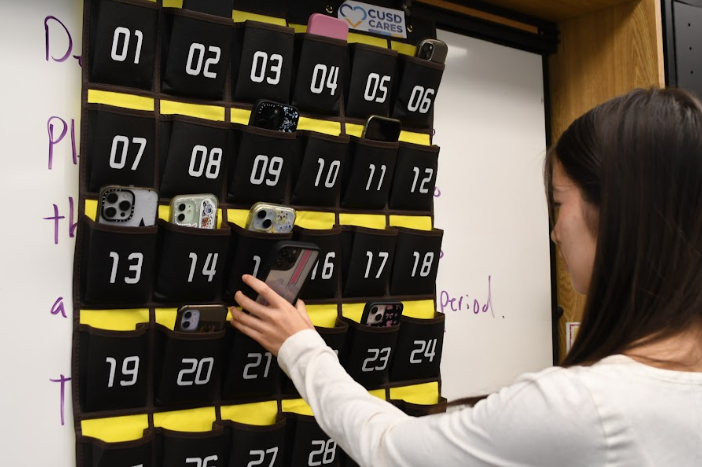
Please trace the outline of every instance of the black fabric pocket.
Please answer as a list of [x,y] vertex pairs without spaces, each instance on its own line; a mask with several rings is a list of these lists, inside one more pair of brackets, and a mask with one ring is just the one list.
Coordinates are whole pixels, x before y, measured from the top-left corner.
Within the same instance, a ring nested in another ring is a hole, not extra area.
[[284,459],[286,419],[282,418],[273,425],[260,426],[243,424],[231,421],[222,422],[225,429],[231,431],[231,447],[229,457],[229,466],[249,466],[282,467]]
[[295,413],[284,413],[287,419],[285,461],[284,465],[297,466],[329,466],[336,467],[340,466],[341,449],[337,445],[319,426],[314,417]]
[[228,18],[228,19],[232,17],[233,5],[233,0],[183,0],[183,9],[185,9]]
[[90,49],[90,60],[91,66],[90,81],[146,89],[153,89],[158,23],[158,11],[156,5],[148,2],[138,5],[115,1],[92,1],[92,17],[97,19],[91,26],[91,35],[94,39]]
[[169,198],[179,194],[196,193],[211,193],[221,198],[223,186],[227,171],[227,164],[231,157],[229,130],[226,124],[219,124],[191,119],[177,119],[173,121],[161,121],[161,177],[160,196]]
[[155,286],[155,297],[159,300],[170,302],[194,301],[205,302],[218,300],[226,262],[230,231],[227,225],[220,229],[205,229],[179,226],[159,219],[160,229],[159,237],[161,248]]
[[215,467],[224,466],[228,452],[226,431],[220,426],[213,424],[213,430],[209,432],[181,432],[160,428],[156,429],[157,437],[157,465],[165,467]]
[[300,110],[325,115],[339,115],[340,109],[340,98],[342,94],[342,81],[345,71],[346,42],[339,40],[311,34],[299,34],[296,38],[296,56],[299,56],[292,103]]
[[157,349],[154,367],[155,371],[155,403],[159,406],[193,403],[211,404],[218,394],[218,390],[220,382],[221,368],[225,331],[220,331],[208,333],[189,333],[172,331],[158,324],[157,329]]
[[399,228],[393,266],[392,278],[390,284],[390,295],[429,295],[434,293],[443,236],[443,230],[435,229],[429,231]]
[[275,245],[279,241],[292,239],[292,234],[281,234],[254,232],[242,228],[232,223],[229,223],[232,233],[231,237],[230,252],[227,268],[227,278],[223,300],[233,305],[235,292],[239,290],[254,300],[258,296],[253,290],[242,282],[241,278],[243,274],[249,274],[262,280],[258,275]]
[[391,186],[396,163],[397,151],[399,146],[398,142],[382,142],[352,137],[350,140],[351,144],[351,159],[349,163],[350,169],[344,172],[344,194],[342,200],[342,207],[365,209],[383,209],[386,205]]
[[345,112],[347,117],[364,119],[370,115],[389,116],[397,56],[397,52],[391,50],[363,44],[351,44],[350,49],[352,65],[347,81],[347,89],[345,101]]
[[400,326],[374,327],[359,323],[347,318],[343,318],[349,326],[345,347],[341,355],[342,364],[352,378],[365,387],[369,389],[377,388],[388,381],[388,377]]
[[438,403],[426,405],[413,403],[402,400],[391,400],[390,402],[408,415],[414,417],[419,417],[446,412],[448,404],[447,399],[441,397]]
[[164,8],[166,16],[162,47],[163,51],[168,53],[164,58],[162,91],[174,94],[216,100],[223,100],[227,73],[229,68],[232,40],[232,23],[222,18],[178,9]]
[[266,99],[288,104],[290,91],[293,66],[294,38],[294,30],[290,28],[248,20],[245,24],[240,54],[240,61],[234,85],[234,101],[253,102],[258,99]]
[[295,240],[316,244],[320,249],[318,260],[302,290],[300,297],[304,300],[309,299],[332,299],[337,298],[341,276],[341,227],[337,226],[329,230],[313,230],[295,226],[294,231]]
[[80,358],[80,400],[84,412],[137,408],[146,406],[148,383],[147,379],[148,359],[148,340],[147,327],[141,324],[135,331],[114,331],[98,329],[83,325],[80,328],[79,354]]
[[253,397],[269,396],[277,393],[279,377],[279,368],[276,357],[266,350],[255,341],[232,327],[228,325],[227,332],[228,347],[230,351],[222,393],[223,399],[234,400]]
[[293,204],[308,206],[318,206],[333,207],[338,205],[349,145],[349,138],[344,136],[339,137],[326,135],[319,133],[309,133],[300,138],[301,145],[305,147],[299,152],[303,156],[301,162],[295,171],[296,184],[291,199]]
[[400,143],[397,155],[397,159],[389,201],[390,209],[410,210],[431,211],[433,206],[433,198],[438,168],[438,157],[440,148],[436,146],[425,146],[406,143]]
[[436,312],[433,319],[421,319],[405,316],[401,317],[399,333],[390,373],[390,381],[397,381],[423,379],[439,377],[439,373],[442,353],[445,323],[445,315]]
[[97,193],[103,185],[112,185],[154,187],[155,163],[155,119],[153,113],[132,111],[128,112],[109,110],[104,106],[88,109],[89,142],[86,161],[88,165],[88,191]]
[[402,121],[403,126],[421,129],[431,128],[433,107],[441,81],[445,65],[414,57],[403,55],[399,61],[399,83],[394,101],[392,116]]
[[84,216],[83,250],[81,254],[81,288],[84,302],[106,306],[113,304],[123,306],[141,306],[150,299],[155,260],[155,254],[157,235],[157,227],[119,227],[97,223]]
[[234,172],[229,188],[229,195],[233,202],[248,203],[263,201],[278,203],[283,203],[286,195],[296,149],[295,133],[289,133],[252,127],[246,127],[241,135]]
[[145,431],[144,437],[140,439],[126,442],[108,443],[95,438],[83,436],[79,437],[79,445],[81,446],[83,455],[82,467],[118,467],[133,466],[152,467],[152,462],[154,439],[153,433],[149,431]]
[[343,297],[379,297],[385,295],[390,277],[394,259],[397,230],[393,229],[381,230],[358,227],[352,227],[343,229],[342,236],[342,251]]

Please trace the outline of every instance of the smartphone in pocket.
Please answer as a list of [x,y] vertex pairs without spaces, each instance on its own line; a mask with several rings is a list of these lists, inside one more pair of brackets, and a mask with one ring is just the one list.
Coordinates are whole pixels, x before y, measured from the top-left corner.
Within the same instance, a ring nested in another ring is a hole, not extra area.
[[216,229],[217,217],[218,200],[216,196],[212,194],[186,194],[174,196],[170,203],[170,222],[178,225],[206,229]]
[[402,302],[394,301],[373,301],[365,304],[360,323],[375,327],[385,327],[399,325],[404,306],[403,306]]
[[97,218],[99,223],[123,226],[152,226],[156,223],[159,196],[157,190],[150,188],[118,186],[117,184],[101,187],[99,194]]
[[291,232],[295,223],[296,211],[292,208],[287,206],[261,202],[257,202],[250,208],[245,225],[245,229],[258,232],[285,234]]
[[[264,269],[265,283],[290,303],[294,305],[312,269],[317,261],[319,253],[319,247],[312,243],[292,241],[281,241],[276,244],[267,261],[267,265]],[[269,304],[263,297],[258,296],[256,301],[265,305]]]
[[289,105],[261,99],[254,104],[249,120],[249,125],[266,129],[284,132],[295,132],[298,124],[299,116],[299,112],[297,108]]
[[185,305],[178,309],[174,329],[175,331],[184,332],[211,332],[223,330],[228,310],[225,305]]
[[362,134],[362,138],[373,140],[382,141],[395,142],[399,140],[402,127],[400,120],[376,115],[370,115],[365,123]]
[[323,14],[319,13],[314,13],[308,18],[307,33],[328,37],[345,41],[347,40],[349,29],[348,23],[346,21]]
[[423,39],[418,45],[416,51],[416,56],[419,58],[441,64],[445,63],[448,52],[448,47],[446,43],[437,39]]

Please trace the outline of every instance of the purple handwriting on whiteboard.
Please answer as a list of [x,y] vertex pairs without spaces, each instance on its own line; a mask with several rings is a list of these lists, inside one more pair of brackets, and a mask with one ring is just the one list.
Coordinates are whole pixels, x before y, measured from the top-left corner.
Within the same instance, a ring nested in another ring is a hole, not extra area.
[[[42,219],[53,221],[54,227],[54,244],[59,244],[60,221],[65,220],[65,216],[60,215],[59,209],[57,205],[53,203],[53,209],[54,215],[49,217],[45,217]],[[75,238],[75,230],[77,226],[77,222],[74,222],[75,214],[75,209],[73,197],[69,197],[69,209],[68,232],[70,238]]]
[[63,318],[67,318],[67,316],[63,300],[63,297],[59,297],[54,303],[51,308],[51,314],[55,316],[60,314]]
[[[51,116],[47,122],[47,130],[49,143],[48,154],[48,169],[52,170],[53,167],[54,151],[55,146],[62,142],[68,133],[68,125],[66,121],[60,117],[56,116]],[[71,131],[72,158],[73,164],[77,166],[78,160],[77,148],[76,143],[75,120],[71,118],[70,132]]]
[[65,425],[65,414],[64,416],[65,408],[65,383],[71,381],[71,377],[65,377],[62,373],[59,379],[50,379],[50,381],[56,383],[60,383],[60,410],[61,426]]
[[439,300],[440,306],[440,311],[443,313],[447,311],[457,312],[460,311],[471,311],[475,314],[486,313],[490,311],[494,319],[495,315],[492,301],[491,280],[491,275],[488,275],[487,296],[481,301],[475,298],[471,298],[468,294],[464,294],[456,296],[452,296],[450,292],[442,289]]
[[[71,55],[73,51],[73,39],[69,30],[61,20],[53,16],[47,16],[44,21],[46,50],[45,57],[46,61],[52,61],[62,63],[69,59],[71,56],[78,61],[79,65],[82,66],[82,57],[79,55]],[[54,49],[57,47],[52,48],[52,33],[54,38],[54,45],[57,41],[57,36],[63,36],[67,41],[67,49],[58,51]]]

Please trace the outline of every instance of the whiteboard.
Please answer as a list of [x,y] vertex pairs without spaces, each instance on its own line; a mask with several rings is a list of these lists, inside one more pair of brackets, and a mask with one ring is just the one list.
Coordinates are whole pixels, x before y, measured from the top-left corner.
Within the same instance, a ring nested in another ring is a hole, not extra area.
[[550,259],[548,221],[542,175],[546,136],[541,56],[449,32],[439,30],[437,36],[450,46],[440,90],[435,101],[435,143],[441,147],[435,197],[435,226],[445,230],[437,283],[437,306],[446,316],[446,328],[441,367],[443,396],[450,399],[490,392],[512,382],[520,373],[542,369],[552,364]]

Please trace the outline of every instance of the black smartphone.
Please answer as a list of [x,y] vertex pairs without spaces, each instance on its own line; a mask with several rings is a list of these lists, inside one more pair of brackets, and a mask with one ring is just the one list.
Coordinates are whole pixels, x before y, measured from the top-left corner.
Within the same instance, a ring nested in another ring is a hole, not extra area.
[[174,330],[181,332],[211,332],[223,330],[227,314],[227,307],[224,305],[185,305],[178,309]]
[[396,119],[376,115],[372,115],[366,120],[362,134],[362,138],[380,141],[385,141],[394,142],[398,141],[402,127],[401,121]]
[[[294,305],[310,273],[317,261],[319,254],[319,247],[313,243],[290,241],[281,241],[276,244],[267,261],[267,265],[264,269],[265,283],[290,303]],[[265,305],[269,304],[263,297],[258,296],[256,301]]]
[[442,64],[445,63],[448,51],[448,47],[446,43],[437,39],[423,39],[418,45],[416,51],[416,56],[419,58]]
[[289,132],[295,132],[299,121],[299,112],[297,108],[289,105],[261,99],[254,104],[249,121],[249,125],[276,131]]
[[400,319],[404,308],[403,302],[393,301],[372,301],[365,304],[360,323],[376,327],[387,327],[401,324],[400,323]]

